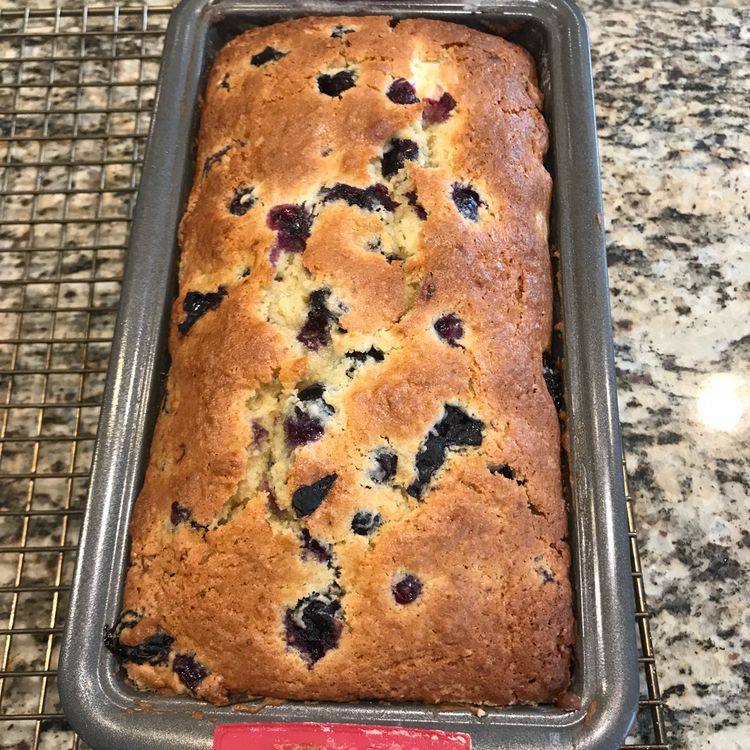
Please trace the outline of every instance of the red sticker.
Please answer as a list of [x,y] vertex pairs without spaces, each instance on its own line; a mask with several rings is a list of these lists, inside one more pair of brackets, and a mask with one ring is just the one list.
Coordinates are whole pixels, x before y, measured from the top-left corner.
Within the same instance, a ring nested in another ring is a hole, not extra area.
[[294,724],[270,723],[221,724],[215,728],[213,750],[471,750],[471,740],[468,734],[431,730],[418,730],[403,728],[332,724],[300,723]]

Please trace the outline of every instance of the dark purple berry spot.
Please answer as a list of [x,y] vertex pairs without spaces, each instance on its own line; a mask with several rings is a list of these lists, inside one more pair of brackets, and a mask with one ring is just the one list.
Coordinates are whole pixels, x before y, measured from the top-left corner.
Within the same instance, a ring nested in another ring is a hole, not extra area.
[[376,362],[382,362],[385,356],[382,351],[373,346],[368,351],[350,351],[346,352],[345,356],[353,361],[352,365],[347,369],[346,374],[351,377],[361,364],[363,364],[369,360]]
[[112,653],[124,660],[140,664],[147,663],[153,665],[167,663],[170,649],[174,639],[158,626],[155,634],[145,639],[142,643],[132,646],[121,643],[119,638],[123,630],[131,628],[141,621],[143,616],[132,610],[126,610],[122,614],[117,624],[113,627],[105,627],[104,636],[104,644]]
[[252,427],[253,445],[257,446],[267,438],[269,433],[265,426],[258,420],[254,420],[252,423]]
[[330,155],[333,151],[333,149],[329,147],[325,147],[327,148],[322,149],[321,154],[322,157],[326,157]]
[[480,420],[472,417],[459,407],[447,404],[445,408],[445,415],[433,429],[441,437],[445,439],[447,447],[470,446],[478,446],[482,445],[484,423]]
[[343,92],[355,86],[355,77],[352,71],[348,70],[342,70],[332,75],[328,74],[321,74],[317,80],[319,92],[323,94],[332,97],[340,97]]
[[432,478],[445,461],[446,451],[445,440],[431,433],[427,437],[423,446],[416,456],[415,463],[417,478],[407,489],[407,493],[411,496],[419,499]]
[[191,517],[191,512],[187,507],[182,505],[177,501],[173,501],[171,508],[170,520],[172,524],[176,526],[181,523],[189,521]]
[[370,473],[371,479],[377,483],[382,484],[390,481],[395,477],[398,463],[398,455],[385,449],[382,449],[375,452],[373,459],[373,466]]
[[382,519],[379,513],[368,511],[359,511],[353,517],[351,523],[352,532],[357,535],[364,536],[372,535],[382,524]]
[[543,562],[543,558],[537,555],[534,559],[534,569],[538,576],[542,579],[543,583],[547,583],[555,581],[555,578],[552,570]]
[[481,445],[483,437],[483,422],[470,416],[462,408],[447,404],[445,408],[445,413],[441,420],[433,426],[426,438],[424,445],[417,455],[415,462],[417,478],[407,489],[407,493],[413,497],[419,499],[434,475],[444,462],[447,449],[457,447]]
[[477,221],[478,217],[479,205],[486,205],[481,199],[478,193],[469,185],[461,183],[453,183],[452,188],[452,199],[460,214],[471,221]]
[[406,139],[391,139],[389,147],[384,153],[381,164],[381,170],[384,178],[389,178],[395,174],[404,167],[406,161],[415,161],[418,156],[418,145],[413,141]]
[[420,220],[426,220],[429,215],[422,204],[418,202],[418,198],[416,190],[405,193],[408,201],[408,204],[414,208],[415,212]]
[[399,24],[401,19],[399,18],[390,18],[388,22],[389,27],[394,28]]
[[293,609],[288,609],[285,616],[286,636],[288,645],[300,652],[311,667],[324,656],[327,651],[337,646],[343,627],[343,622],[340,601],[340,589],[334,585],[328,592],[316,593],[299,600]]
[[299,407],[295,407],[293,413],[285,420],[284,427],[286,444],[291,449],[295,448],[308,443],[316,441],[322,437],[324,430],[322,422],[302,411]]
[[229,145],[207,157],[204,163],[202,174],[204,179],[209,173],[214,164],[218,163],[221,159],[230,149],[232,145]]
[[249,266],[245,266],[242,271],[240,275],[241,278],[245,278],[249,276],[251,273],[251,269]]
[[270,62],[276,62],[288,54],[289,53],[282,52],[268,45],[265,49],[251,57],[251,64],[257,67],[260,67]]
[[228,206],[230,213],[236,216],[244,216],[256,202],[253,187],[239,187],[236,191]]
[[294,492],[292,498],[292,506],[297,517],[302,517],[307,516],[314,512],[321,504],[337,479],[337,474],[333,473],[323,477],[312,484],[308,485],[303,485]]
[[307,528],[302,528],[302,537],[303,557],[309,555],[319,562],[328,564],[332,558],[332,554],[330,546],[324,544],[313,538]]
[[387,92],[387,97],[393,102],[397,104],[404,105],[416,103],[420,101],[416,94],[415,87],[407,80],[403,78],[397,78],[390,86]]
[[396,602],[400,604],[408,604],[414,602],[420,595],[422,591],[422,585],[419,579],[408,573],[396,583],[392,588],[393,595]]
[[544,352],[542,358],[544,379],[548,390],[558,412],[564,408],[563,391],[563,385],[559,370],[555,366],[552,356],[549,352]]
[[306,387],[298,392],[297,396],[299,400],[304,402],[309,401],[322,400],[325,390],[325,386],[319,383],[315,383]]
[[230,89],[229,78],[229,73],[225,73],[219,85],[220,85],[221,88],[228,90]]
[[218,307],[222,300],[227,295],[227,291],[223,286],[219,286],[216,292],[203,293],[195,291],[188,292],[185,296],[183,303],[183,309],[186,314],[186,318],[182,322],[178,324],[178,330],[182,335],[186,335],[199,318],[203,316],[205,313]]
[[191,692],[195,693],[197,686],[209,673],[208,669],[200,662],[196,660],[193,656],[186,654],[176,654],[173,660],[173,670],[178,676],[181,681]]
[[337,24],[333,29],[330,35],[333,38],[337,38],[342,39],[346,34],[353,33],[355,29],[345,27],[341,24]]
[[376,184],[363,189],[340,183],[338,183],[331,188],[322,190],[324,203],[341,200],[352,206],[356,206],[364,210],[373,211],[382,208],[390,212],[394,211],[400,203],[392,200],[386,187],[381,184]]
[[515,470],[507,464],[489,464],[487,468],[492,475],[500,475],[507,479],[515,481],[520,486],[526,484],[526,480],[518,476]]
[[191,510],[177,501],[172,502],[170,514],[170,521],[175,526],[188,522],[193,529],[206,532],[209,526],[200,524],[192,518]]
[[314,291],[308,297],[308,313],[304,324],[297,336],[297,340],[310,350],[315,351],[321,347],[329,344],[331,340],[330,325],[338,320],[338,315],[328,309],[327,302],[331,290],[324,288]]
[[402,257],[396,254],[389,254],[385,256],[386,260],[389,264],[395,261],[402,261],[403,259]]
[[307,240],[310,234],[312,223],[312,215],[303,204],[281,204],[270,209],[267,218],[267,225],[277,232],[276,242],[271,252],[273,261],[278,258],[279,251],[285,251],[299,254],[305,250]]
[[456,107],[456,101],[449,93],[445,92],[438,100],[424,98],[424,107],[422,117],[423,123],[429,125],[442,123],[447,120],[451,111]]
[[458,340],[462,338],[464,334],[464,328],[461,319],[454,313],[449,313],[438,318],[434,324],[434,328],[438,335],[452,347],[459,347]]
[[297,395],[300,405],[295,405],[292,413],[286,420],[284,425],[286,442],[289,449],[293,449],[307,443],[317,440],[323,435],[324,429],[322,418],[326,414],[333,414],[336,410],[323,399],[325,387],[321,384],[313,384],[301,390]]

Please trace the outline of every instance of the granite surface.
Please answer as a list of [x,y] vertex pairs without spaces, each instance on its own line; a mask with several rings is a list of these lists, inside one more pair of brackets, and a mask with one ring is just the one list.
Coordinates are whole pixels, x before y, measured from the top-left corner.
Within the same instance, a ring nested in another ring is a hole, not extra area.
[[[621,417],[635,507],[661,685],[666,697],[669,740],[674,748],[750,748],[750,617],[748,610],[750,555],[750,196],[748,105],[750,98],[750,6],[745,2],[656,2],[584,0],[581,4],[588,20],[592,42]],[[86,272],[94,262],[97,275],[116,277],[121,259],[117,253],[75,251],[99,240],[75,226],[64,239],[70,249],[64,274]],[[69,306],[102,305],[93,332],[107,333],[118,286],[106,284],[70,288]],[[133,174],[88,175],[82,170],[73,184],[94,187],[111,177],[113,185],[128,186]],[[5,703],[36,712],[36,693],[26,701],[23,684],[8,684]],[[13,253],[1,253],[0,280],[14,279],[23,270]],[[26,471],[22,452],[15,456],[6,449],[0,471]],[[127,214],[127,200],[121,196],[98,208],[109,216]],[[630,742],[654,740],[646,717],[642,714]],[[64,725],[48,727],[49,747],[63,746]],[[12,741],[0,736],[0,748],[32,746],[19,733]],[[17,384],[13,400],[39,400],[29,380],[27,394]],[[95,401],[102,377],[74,398]],[[51,434],[65,434],[65,417],[50,418]],[[0,238],[5,249],[24,239],[4,231]],[[12,528],[0,526],[1,542],[17,543]],[[18,656],[16,664],[42,668],[34,656]],[[107,353],[94,348],[84,355],[101,364]],[[28,317],[30,334],[45,330],[44,318],[35,323]],[[76,317],[58,335],[76,335]],[[77,462],[85,468],[87,449],[82,447]],[[74,504],[81,498],[68,490],[67,502]],[[82,414],[94,427],[95,411]],[[47,501],[57,508],[54,486]],[[37,528],[41,537],[56,528]],[[22,303],[4,297],[3,306]],[[42,366],[30,355],[30,367]],[[59,396],[67,400],[63,380]],[[54,143],[46,153],[54,159]]]
[[705,8],[661,2],[657,4],[584,2],[593,52],[621,419],[638,525],[662,690],[667,698],[670,739],[675,748],[750,748],[750,620],[748,613],[750,554],[750,178],[747,106],[750,95],[750,6]]

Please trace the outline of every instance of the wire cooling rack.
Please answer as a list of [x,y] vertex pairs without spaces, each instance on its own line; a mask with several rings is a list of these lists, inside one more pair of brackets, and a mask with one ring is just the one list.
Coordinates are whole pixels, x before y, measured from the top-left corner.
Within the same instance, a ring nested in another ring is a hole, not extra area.
[[[0,10],[0,748],[27,750],[87,747],[70,728],[61,712],[56,681],[59,646],[64,624],[110,346],[129,227],[154,95],[162,44],[170,7],[152,6],[38,10]],[[630,749],[668,750],[632,509],[628,498],[632,569],[637,611],[635,625],[640,640],[642,696],[638,720],[626,747]]]

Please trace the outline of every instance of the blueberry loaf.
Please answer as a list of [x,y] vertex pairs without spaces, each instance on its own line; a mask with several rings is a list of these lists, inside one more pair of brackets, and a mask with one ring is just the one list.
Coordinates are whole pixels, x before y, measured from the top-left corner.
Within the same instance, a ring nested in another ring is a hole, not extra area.
[[547,236],[551,181],[542,163],[549,142],[532,60],[524,50],[496,36],[439,21],[354,18],[306,18],[244,32],[220,51],[208,79],[199,134],[195,179],[180,229],[179,295],[172,311],[167,391],[155,431],[145,482],[133,512],[131,561],[121,615],[104,637],[138,686],[223,703],[252,696],[338,700],[366,698],[485,704],[553,701],[568,685],[573,625],[557,411],[544,376],[552,329],[552,282]]

